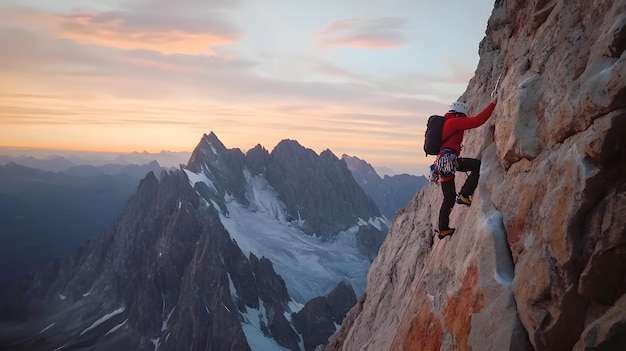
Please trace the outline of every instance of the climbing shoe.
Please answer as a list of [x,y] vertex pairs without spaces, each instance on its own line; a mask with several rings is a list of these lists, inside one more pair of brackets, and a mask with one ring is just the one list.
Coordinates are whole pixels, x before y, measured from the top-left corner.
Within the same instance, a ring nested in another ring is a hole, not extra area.
[[454,234],[455,230],[455,228],[447,228],[449,229],[439,230],[438,233],[438,238],[441,239],[442,239],[448,236],[452,236]]
[[471,206],[472,202],[470,198],[468,197],[462,196],[464,195],[459,194],[456,200],[457,203],[462,205]]

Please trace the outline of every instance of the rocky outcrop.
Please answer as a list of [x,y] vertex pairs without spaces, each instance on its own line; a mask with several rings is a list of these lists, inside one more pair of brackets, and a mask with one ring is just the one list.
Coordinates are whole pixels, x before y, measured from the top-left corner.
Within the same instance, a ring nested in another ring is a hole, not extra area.
[[291,350],[300,350],[300,337],[294,330],[290,322],[285,316],[285,311],[289,310],[287,303],[291,299],[287,292],[287,288],[283,279],[274,270],[272,263],[266,258],[258,259],[255,255],[250,253],[250,261],[255,279],[250,282],[257,282],[259,298],[264,302],[264,306],[266,313],[267,323],[264,327],[265,334],[272,336],[281,346]]
[[[625,278],[626,226],[623,203],[626,196],[626,53],[626,1],[543,1],[496,1],[480,51],[481,58],[475,75],[461,99],[467,101],[474,114],[486,105],[497,76],[502,73],[500,100],[492,118],[482,127],[465,133],[463,156],[482,158],[481,179],[471,208],[453,208],[451,222],[458,230],[450,239],[439,240],[432,235],[442,197],[440,189],[431,185],[419,192],[406,208],[396,214],[387,237],[369,272],[366,294],[348,315],[341,330],[331,338],[327,350],[616,350],[626,348]],[[466,176],[458,175],[456,180],[458,189]]]
[[270,155],[268,151],[262,146],[259,144],[252,149],[250,149],[246,154],[246,164],[252,175],[255,175],[264,173],[269,162]]
[[373,261],[377,255],[380,247],[384,241],[386,233],[383,232],[372,226],[364,226],[359,228],[358,232],[356,234],[356,238],[357,244],[361,251],[366,254],[370,261]]
[[315,349],[318,345],[322,345],[326,343],[329,336],[333,334],[336,330],[329,307],[324,297],[316,297],[307,302],[302,310],[292,315],[296,328],[303,334],[303,338],[305,350],[310,351]]
[[389,219],[392,219],[398,209],[405,207],[419,189],[428,184],[428,179],[423,176],[417,176],[406,174],[402,174],[391,176],[386,175],[382,178],[378,175],[373,166],[357,157],[351,156],[345,154],[341,157],[346,163],[356,181],[363,189],[367,195],[371,197],[383,215]]
[[307,302],[301,311],[291,314],[296,328],[302,333],[305,350],[309,351],[313,350],[319,345],[323,345],[327,343],[328,339],[336,330],[336,326],[340,325],[346,314],[356,302],[356,296],[352,287],[349,282],[342,281],[329,293],[325,296],[316,297]]
[[355,293],[350,283],[346,281],[340,281],[334,289],[325,296],[326,301],[330,309],[333,321],[337,324],[341,324],[347,313],[355,304],[357,302]]

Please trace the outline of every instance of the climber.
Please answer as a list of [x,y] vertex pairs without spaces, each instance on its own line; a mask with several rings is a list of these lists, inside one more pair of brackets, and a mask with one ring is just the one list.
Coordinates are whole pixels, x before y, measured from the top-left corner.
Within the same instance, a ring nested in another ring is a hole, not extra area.
[[[442,135],[443,142],[435,163],[435,168],[439,175],[439,180],[443,194],[443,199],[439,214],[438,235],[440,240],[455,233],[455,228],[449,228],[449,216],[456,199],[456,203],[468,206],[472,204],[471,197],[478,184],[480,164],[480,160],[471,158],[459,157],[465,130],[478,127],[486,122],[494,110],[497,103],[498,95],[497,86],[491,94],[491,102],[484,110],[474,117],[467,117],[468,109],[465,103],[458,101],[451,104],[449,112],[444,115],[446,119],[443,126]],[[455,185],[455,171],[470,172],[457,197]]]

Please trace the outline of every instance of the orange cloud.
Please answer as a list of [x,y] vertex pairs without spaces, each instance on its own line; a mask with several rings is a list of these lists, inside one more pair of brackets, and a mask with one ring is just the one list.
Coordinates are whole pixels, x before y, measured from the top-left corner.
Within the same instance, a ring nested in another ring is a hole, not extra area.
[[83,14],[85,13],[56,17],[56,33],[61,37],[73,40],[79,43],[109,47],[125,50],[147,50],[170,54],[209,55],[214,53],[212,47],[221,45],[230,44],[240,39],[241,34],[235,30],[220,28],[221,23],[216,24],[214,29],[207,24],[207,28],[184,28],[183,23],[177,23],[170,21],[173,25],[180,24],[181,28],[155,25],[151,22],[158,22],[159,18],[140,18],[130,14],[118,13]]
[[398,47],[408,43],[408,39],[405,33],[408,25],[404,19],[399,18],[383,17],[385,18],[363,19],[349,19],[337,21],[331,23],[317,33],[317,40],[320,46],[325,47],[342,46],[346,46],[369,49],[386,49]]
[[125,12],[78,13],[64,15],[46,13],[26,8],[8,8],[0,17],[7,24],[44,28],[51,31],[55,37],[71,40],[84,45],[94,45],[125,50],[146,50],[168,54],[209,55],[215,55],[214,47],[231,44],[241,39],[243,35],[241,31],[217,15],[205,15],[201,18],[193,18],[186,14],[150,12],[133,13]]

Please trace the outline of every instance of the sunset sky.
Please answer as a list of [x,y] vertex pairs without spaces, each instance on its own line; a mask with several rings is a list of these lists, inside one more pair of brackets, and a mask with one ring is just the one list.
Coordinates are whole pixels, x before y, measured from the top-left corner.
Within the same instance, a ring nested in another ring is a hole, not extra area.
[[425,123],[429,115],[444,112],[464,91],[478,63],[478,46],[483,37],[495,1],[345,0],[120,0],[98,1],[60,0],[1,0],[0,11],[0,146],[100,151],[192,151],[204,133],[214,132],[227,148],[239,148],[245,152],[259,143],[270,151],[281,139],[293,139],[319,153],[328,148],[339,157],[344,153],[362,158],[371,164],[413,174],[426,174],[427,162],[422,149]]

